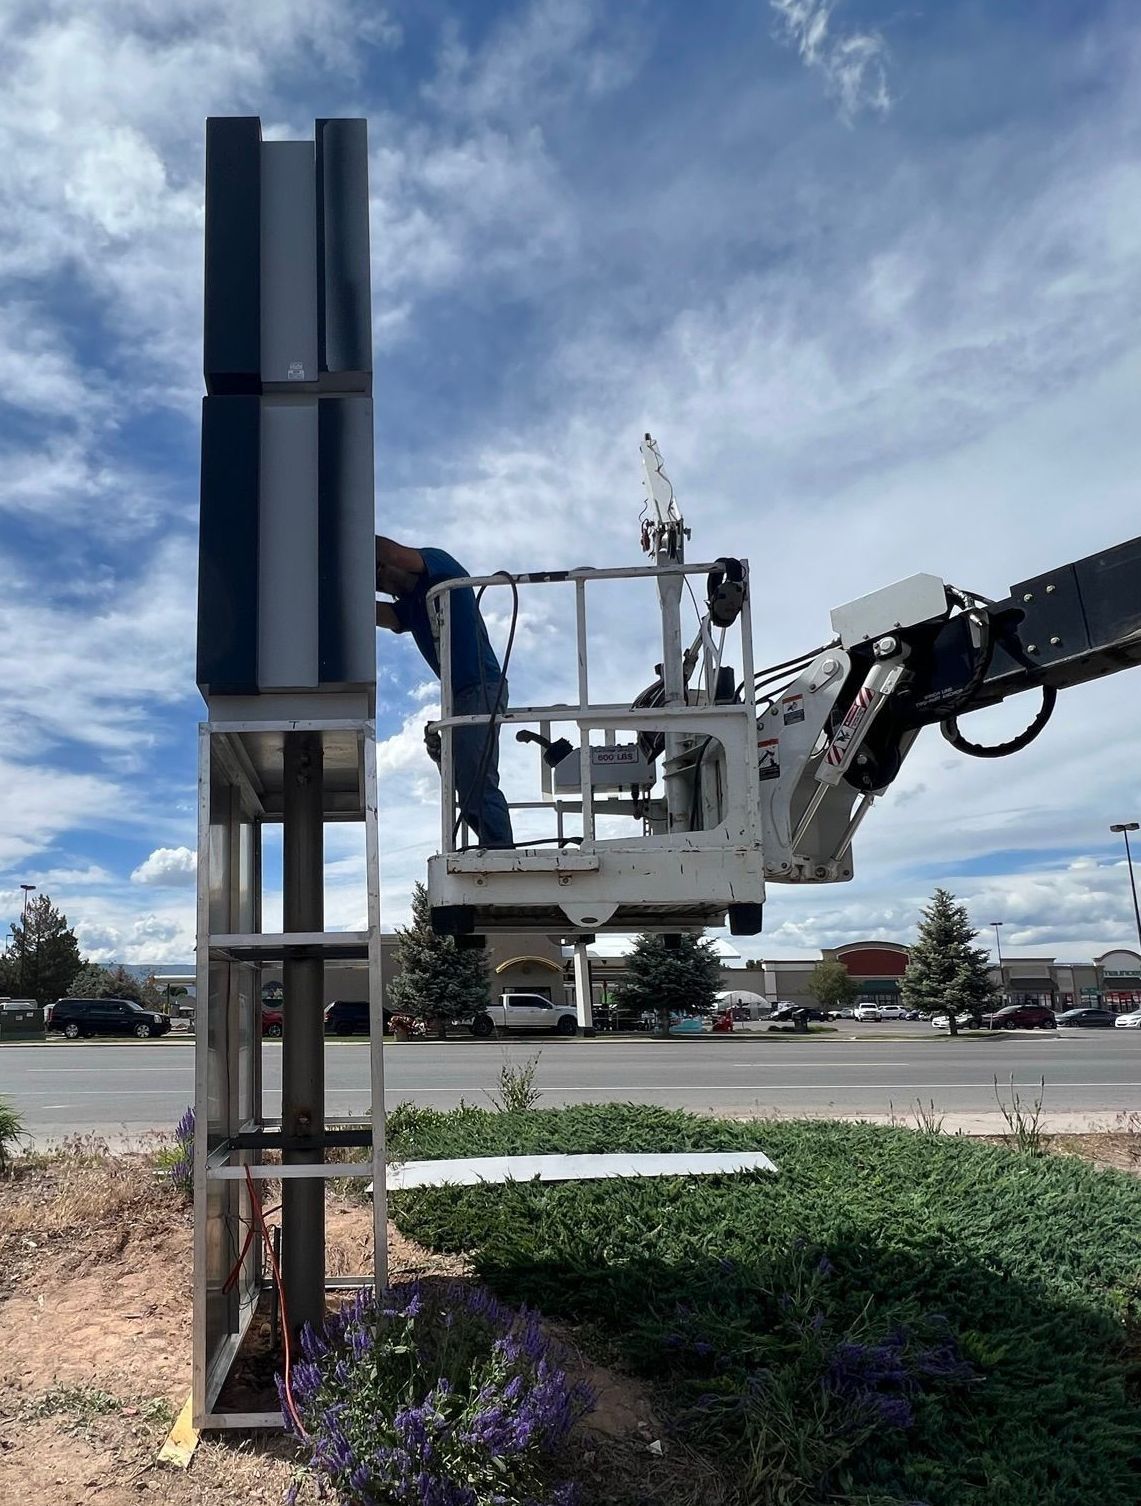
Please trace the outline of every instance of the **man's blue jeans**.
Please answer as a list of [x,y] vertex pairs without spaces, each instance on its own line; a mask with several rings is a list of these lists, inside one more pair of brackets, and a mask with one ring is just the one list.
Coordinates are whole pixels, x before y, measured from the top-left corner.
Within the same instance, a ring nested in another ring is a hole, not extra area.
[[[463,819],[475,833],[481,847],[508,848],[514,845],[509,811],[498,781],[499,728],[487,722],[454,729],[453,742],[455,788]],[[454,692],[454,715],[473,715],[494,710],[505,711],[508,703],[508,683],[503,679],[485,687],[477,686]]]

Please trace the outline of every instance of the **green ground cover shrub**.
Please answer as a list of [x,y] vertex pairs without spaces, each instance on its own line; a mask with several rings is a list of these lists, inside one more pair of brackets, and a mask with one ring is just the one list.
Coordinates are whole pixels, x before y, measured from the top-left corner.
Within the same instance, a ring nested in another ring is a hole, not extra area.
[[515,1114],[407,1109],[394,1114],[389,1137],[395,1158],[543,1152],[764,1149],[780,1167],[779,1175],[426,1189],[393,1196],[393,1214],[402,1231],[439,1250],[468,1250],[482,1278],[499,1294],[576,1325],[582,1343],[649,1380],[676,1428],[722,1457],[744,1503],[929,1503],[938,1506],[1091,1506],[1141,1500],[1138,1356],[1141,1352],[1141,1182],[1067,1158],[1034,1157],[956,1137],[848,1123],[730,1123],[649,1107],[605,1105]]

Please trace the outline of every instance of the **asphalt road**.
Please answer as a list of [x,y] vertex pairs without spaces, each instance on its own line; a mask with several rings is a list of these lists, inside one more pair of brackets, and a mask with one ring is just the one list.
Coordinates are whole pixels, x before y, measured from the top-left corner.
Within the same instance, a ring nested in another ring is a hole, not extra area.
[[[1013,1073],[1020,1092],[1032,1094],[1045,1076],[1047,1111],[1109,1115],[1141,1109],[1141,1032],[1108,1030],[1010,1033],[959,1042],[937,1037],[925,1025],[907,1027],[908,1038],[894,1039],[901,1027],[859,1027],[858,1037],[814,1037],[806,1041],[761,1034],[720,1039],[617,1042],[513,1038],[510,1043],[466,1041],[396,1043],[384,1049],[388,1108],[405,1099],[439,1107],[485,1103],[505,1060],[521,1061],[541,1050],[537,1081],[545,1105],[580,1102],[631,1101],[732,1114],[805,1113],[904,1114],[920,1099],[943,1113],[976,1114],[995,1110],[994,1078],[1005,1087]],[[13,1102],[39,1142],[86,1131],[114,1137],[172,1126],[193,1096],[193,1047],[170,1037],[162,1042],[117,1044],[70,1043],[0,1046],[0,1094]],[[330,1042],[326,1051],[327,1101],[332,1113],[362,1112],[369,1105],[368,1054],[364,1041]],[[281,1043],[265,1043],[266,1115],[279,1112]]]

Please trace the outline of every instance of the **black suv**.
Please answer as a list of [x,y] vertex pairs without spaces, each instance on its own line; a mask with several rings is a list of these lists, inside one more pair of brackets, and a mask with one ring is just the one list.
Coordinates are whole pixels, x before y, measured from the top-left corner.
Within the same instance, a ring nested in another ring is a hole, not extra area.
[[129,1035],[144,1039],[169,1033],[171,1026],[169,1018],[129,1000],[110,998],[64,998],[49,1006],[45,1021],[48,1031],[60,1033],[71,1039],[99,1035]]
[[324,1012],[325,1028],[326,1033],[339,1035],[362,1034],[370,1034],[368,1001],[359,1001],[337,1000],[327,1005]]
[[809,1006],[800,1006],[787,1003],[778,1006],[769,1017],[770,1021],[774,1023],[790,1022],[802,1015],[810,1022],[826,1022],[831,1018],[828,1011],[820,1008]]

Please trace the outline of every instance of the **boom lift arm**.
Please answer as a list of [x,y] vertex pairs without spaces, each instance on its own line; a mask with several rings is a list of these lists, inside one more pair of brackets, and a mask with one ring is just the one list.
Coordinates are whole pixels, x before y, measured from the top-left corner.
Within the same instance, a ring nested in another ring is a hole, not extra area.
[[[758,718],[767,878],[787,882],[831,882],[851,877],[851,838],[874,798],[890,787],[921,728],[936,723],[957,750],[978,757],[1003,757],[1028,745],[1046,726],[1060,690],[1141,662],[1141,538],[1016,584],[1004,601],[991,601],[954,588],[932,575],[915,576],[832,611],[836,641],[784,669],[795,677],[780,690],[762,697]],[[968,740],[959,726],[959,717],[1030,689],[1041,692],[1041,706],[1022,734],[1006,743],[988,747]]]

